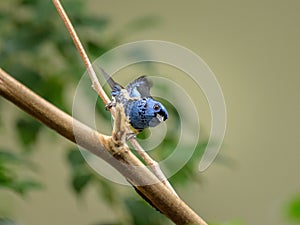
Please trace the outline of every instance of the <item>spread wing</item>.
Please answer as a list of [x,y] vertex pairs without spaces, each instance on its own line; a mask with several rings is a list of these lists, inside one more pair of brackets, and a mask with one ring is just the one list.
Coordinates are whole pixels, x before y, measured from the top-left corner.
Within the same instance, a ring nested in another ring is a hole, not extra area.
[[122,86],[113,80],[111,76],[107,74],[107,73],[100,65],[96,64],[98,68],[102,73],[102,74],[106,81],[109,85],[112,90],[114,89],[114,87],[118,85],[119,86],[122,88],[123,88]]
[[150,89],[152,86],[152,82],[148,80],[145,76],[141,76],[129,84],[126,88],[128,92],[130,97],[135,98],[151,97],[150,96]]

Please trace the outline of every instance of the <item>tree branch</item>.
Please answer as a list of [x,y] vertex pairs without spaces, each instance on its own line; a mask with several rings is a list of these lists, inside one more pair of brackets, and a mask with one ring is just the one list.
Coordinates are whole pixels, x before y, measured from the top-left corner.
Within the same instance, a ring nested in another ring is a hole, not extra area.
[[65,11],[61,5],[59,0],[52,0],[53,3],[56,8],[66,27],[77,49],[86,68],[87,68],[88,74],[92,83],[93,88],[103,101],[106,104],[108,104],[110,100],[104,91],[99,83],[98,79],[95,72],[92,67],[91,63],[86,53],[84,48],[81,43],[77,34]]
[[126,144],[120,146],[115,144],[111,136],[106,136],[88,127],[57,108],[21,84],[0,68],[0,95],[10,101],[29,114],[74,143],[78,144],[92,153],[98,156],[110,164],[117,170],[145,197],[150,201],[152,205],[158,209],[176,224],[192,224],[207,225],[207,223],[201,218],[179,198],[175,195],[162,183],[158,179],[153,173],[148,170],[130,150]]
[[[52,0],[52,1],[65,25],[71,37],[86,68],[91,81],[93,89],[95,90],[106,105],[109,103],[109,99],[99,83],[98,79],[86,52],[70,20],[59,0]],[[148,164],[152,171],[162,183],[166,185],[176,196],[177,194],[173,188],[169,182],[160,168],[159,164],[151,158],[141,146],[135,138],[131,138],[129,141],[138,153],[144,160],[146,164]],[[114,118],[114,114],[115,116],[115,111],[113,107],[110,110]],[[103,68],[100,67],[103,73],[106,73]]]

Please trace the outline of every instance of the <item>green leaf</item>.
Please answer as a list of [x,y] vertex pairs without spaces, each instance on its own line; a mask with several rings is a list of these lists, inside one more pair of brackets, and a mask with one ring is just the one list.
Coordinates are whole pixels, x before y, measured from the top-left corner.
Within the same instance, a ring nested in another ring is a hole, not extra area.
[[8,218],[0,218],[0,225],[16,225],[18,224],[14,221]]
[[102,178],[97,177],[97,180],[100,186],[99,191],[101,197],[110,205],[114,205],[116,203],[117,199],[116,192],[110,182],[106,180],[100,179]]
[[46,78],[45,78],[39,87],[39,91],[38,92],[47,100],[54,103],[56,106],[65,111],[67,111],[67,109],[64,102],[63,95],[64,86],[64,82],[68,82],[67,81],[66,79],[62,80],[60,77],[56,76],[50,76]]
[[1,149],[0,150],[0,166],[2,162],[3,163],[9,163],[13,162],[18,163],[22,162],[24,160],[21,160],[20,156],[15,153],[12,152],[7,150]]
[[34,170],[38,169],[37,168],[36,164],[29,160],[27,154],[20,154],[6,149],[0,148],[0,167],[5,165],[6,166],[10,165],[19,166],[24,166],[29,169]]
[[127,30],[136,31],[141,31],[141,30],[155,27],[160,24],[160,18],[156,16],[152,15],[147,15],[143,17],[140,17],[132,21],[126,26]]
[[75,20],[73,21],[76,26],[83,26],[95,28],[99,31],[105,29],[109,23],[109,20],[107,18],[99,17],[100,18],[88,16],[84,15],[84,16],[74,18]]
[[32,118],[28,117],[26,118],[21,118],[17,120],[16,125],[17,130],[19,139],[21,143],[26,150],[29,150],[29,147],[37,140],[38,132],[39,132],[42,124]]
[[40,189],[42,186],[39,182],[31,178],[21,179],[19,177],[18,171],[20,166],[22,166],[22,170],[24,170],[23,166],[26,166],[25,169],[30,168],[32,168],[33,164],[24,157],[21,155],[8,150],[0,149],[0,187],[2,188],[6,188],[16,192],[22,195],[25,195],[28,191],[36,189]]
[[3,167],[0,166],[0,188],[6,188],[16,192],[17,193],[23,195],[27,194],[29,191],[34,190],[41,189],[42,187],[41,183],[37,181],[30,178],[26,179],[20,180],[13,170]]
[[10,169],[9,169],[2,164],[0,162],[0,187],[3,186],[1,187],[6,187],[10,185],[12,183],[13,183],[16,178],[16,174]]
[[39,190],[43,187],[41,183],[35,180],[31,179],[26,179],[28,180],[22,180],[13,182],[7,187],[10,187],[15,191],[20,194],[23,195],[27,194],[29,191],[34,190]]
[[34,5],[39,1],[37,0],[21,0],[20,3],[20,4],[25,5]]
[[81,166],[86,163],[85,160],[82,155],[78,148],[73,148],[69,150],[67,155],[67,159],[69,163],[72,167],[72,168],[76,168],[80,166]]
[[[194,180],[199,180],[199,173],[196,167],[197,167],[198,164],[204,151],[207,144],[206,140],[205,142],[199,143],[193,153],[193,154],[186,164],[173,176],[169,179],[172,184],[176,186],[181,186],[185,185],[191,180],[196,181]],[[184,148],[193,148],[188,146],[187,146]],[[179,151],[184,151],[184,149],[183,149]]]
[[81,153],[77,148],[72,148],[68,151],[67,156],[67,161],[71,168],[71,186],[74,192],[78,195],[82,194],[82,193],[87,186],[93,179],[93,175],[89,169],[86,164],[86,162]]
[[75,192],[78,195],[82,194],[83,191],[87,186],[93,179],[93,175],[89,169],[86,164],[86,162],[81,153],[77,148],[73,148],[68,151],[67,158],[69,164],[71,168],[72,175],[71,180],[71,184],[72,188]]
[[300,196],[297,197],[291,201],[291,202],[288,209],[288,217],[293,220],[299,223],[300,223]]
[[68,151],[67,158],[69,164],[71,169],[72,176],[71,185],[76,194],[80,195],[89,184],[93,181],[98,184],[99,188],[99,193],[100,195],[108,204],[113,205],[116,201],[115,191],[114,190],[112,185],[106,180],[104,180],[99,176],[91,171],[81,153],[77,148],[73,148]]
[[92,178],[93,178],[91,174],[83,174],[77,173],[73,175],[72,180],[72,185],[73,189],[78,195],[82,194],[82,192],[92,180]]

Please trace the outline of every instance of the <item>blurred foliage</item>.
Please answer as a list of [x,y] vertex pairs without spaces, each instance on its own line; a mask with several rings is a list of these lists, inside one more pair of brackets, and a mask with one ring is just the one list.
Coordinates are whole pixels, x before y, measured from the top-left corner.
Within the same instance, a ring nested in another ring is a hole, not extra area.
[[[24,177],[20,171],[22,171],[24,167],[29,169],[34,167],[34,165],[29,161],[28,161],[26,157],[22,155],[14,153],[11,151],[3,149],[0,149],[0,188],[6,188],[14,191],[22,195],[25,195],[29,190],[36,189],[40,189],[42,186],[39,182],[32,178],[24,178]],[[21,175],[18,174],[19,171]]]
[[90,169],[78,148],[73,148],[68,150],[67,159],[71,169],[71,181],[70,181],[72,188],[77,195],[81,195],[86,188],[90,185],[93,185],[98,188],[102,199],[106,201],[107,204],[114,205],[117,196],[115,195],[116,191],[113,185],[100,177]]
[[0,225],[16,225],[18,224],[14,221],[8,218],[0,218]]
[[[0,1],[0,66],[6,70],[18,80],[43,97],[65,111],[70,113],[70,107],[66,99],[68,88],[77,83],[84,71],[84,67],[78,56],[77,52],[51,1],[41,0],[9,0],[11,1]],[[132,224],[153,224],[158,225],[171,223],[167,219],[136,195],[125,197],[116,190],[115,185],[96,174],[89,167],[78,149],[68,149],[67,160],[70,170],[70,185],[76,196],[82,196],[88,187],[97,188],[100,197],[110,206],[127,211]],[[32,118],[24,114],[20,114],[15,119],[16,136],[21,147],[20,151],[15,151],[0,149],[0,187],[9,189],[23,195],[30,190],[42,188],[39,182],[31,178],[27,178],[19,171],[30,170],[34,166],[27,160],[32,152],[39,133],[44,131],[44,126]],[[101,38],[102,33],[110,26],[110,20],[98,15],[90,15],[85,9],[85,2],[81,0],[64,0],[63,4],[68,13],[73,24],[80,35],[81,40],[92,60],[108,50],[119,44],[126,35],[159,24],[159,18],[151,16],[146,16],[133,21],[123,27],[121,31],[106,39]],[[193,156],[179,172],[170,179],[174,186],[185,185],[191,180],[198,180],[196,165],[207,143],[204,141],[199,143]],[[164,159],[172,152],[178,141],[178,136],[171,132],[166,135],[165,139],[156,150],[158,159]],[[103,102],[97,101],[97,116],[104,118],[110,123],[110,114],[104,110]],[[177,111],[169,104],[165,102],[171,117],[175,118],[174,121],[180,121]],[[173,131],[179,130],[180,122],[173,124]],[[0,220],[0,224],[10,224],[9,220]],[[146,139],[147,131],[138,136]],[[120,225],[123,218],[118,219]]]
[[287,215],[289,220],[295,222],[296,224],[300,224],[300,197],[299,195],[295,197],[294,198],[289,204],[287,211]]
[[42,124],[35,120],[31,119],[31,117],[23,116],[25,117],[19,118],[17,119],[16,124],[16,129],[18,136],[19,140],[26,151],[26,149],[28,150],[32,149],[30,148],[31,144],[34,144],[37,139],[38,133],[40,129],[42,126]]

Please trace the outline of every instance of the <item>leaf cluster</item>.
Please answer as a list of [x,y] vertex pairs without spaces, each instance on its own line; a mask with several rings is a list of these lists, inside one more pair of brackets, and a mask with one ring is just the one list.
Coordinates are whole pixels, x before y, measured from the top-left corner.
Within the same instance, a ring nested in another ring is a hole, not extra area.
[[0,188],[4,188],[12,190],[19,194],[24,195],[30,190],[35,189],[39,189],[43,186],[39,182],[32,178],[25,175],[20,176],[20,171],[22,171],[24,167],[33,169],[35,166],[28,160],[26,156],[15,153],[4,149],[0,149]]

